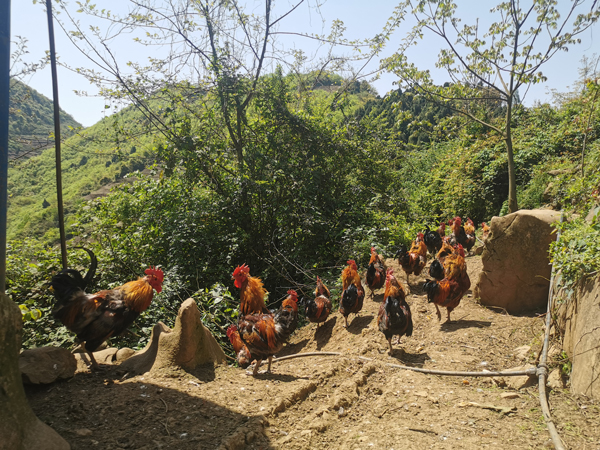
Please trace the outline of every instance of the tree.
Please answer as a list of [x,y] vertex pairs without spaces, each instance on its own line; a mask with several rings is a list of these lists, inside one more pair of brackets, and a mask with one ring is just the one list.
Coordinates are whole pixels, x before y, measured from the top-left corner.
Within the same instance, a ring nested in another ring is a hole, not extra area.
[[[570,46],[580,42],[577,36],[594,24],[600,16],[599,5],[593,0],[588,9],[580,13],[585,7],[585,0],[574,0],[562,16],[555,0],[534,0],[525,8],[519,0],[510,0],[499,4],[490,10],[496,19],[482,36],[478,24],[461,26],[461,21],[457,14],[457,5],[450,0],[421,0],[417,2],[408,0],[400,5],[413,13],[418,23],[407,36],[399,53],[384,62],[385,67],[399,76],[402,83],[432,101],[443,104],[499,134],[505,142],[507,155],[509,188],[508,197],[508,211],[513,212],[518,210],[514,156],[511,124],[519,90],[547,79],[541,70],[543,65],[559,51],[567,51]],[[420,70],[407,60],[404,51],[423,37],[430,32],[444,43],[435,66],[446,70],[452,82],[442,86],[436,85],[429,72]],[[485,116],[486,104],[499,102],[504,106],[504,117],[500,120],[492,120]]]
[[[206,189],[210,191],[227,221],[226,231],[234,235],[248,264],[270,260],[284,242],[291,250],[318,252],[318,247],[309,243],[298,244],[298,232],[314,231],[313,236],[333,236],[350,221],[360,204],[346,205],[350,196],[344,194],[359,177],[347,167],[353,159],[349,152],[357,148],[346,145],[347,135],[334,128],[330,116],[344,112],[347,100],[342,93],[362,77],[353,65],[371,60],[378,54],[400,18],[392,19],[383,33],[364,41],[349,41],[343,38],[344,25],[334,20],[330,34],[321,36],[300,33],[301,37],[314,40],[327,48],[323,56],[310,62],[303,52],[294,48],[287,52],[279,39],[285,34],[284,25],[306,1],[300,0],[287,10],[277,10],[272,0],[258,2],[189,0],[180,2],[137,0],[129,2],[130,10],[123,15],[96,8],[91,2],[81,3],[81,12],[96,21],[90,32],[75,20],[68,6],[63,4],[63,16],[74,19],[63,28],[74,26],[71,38],[96,66],[92,69],[78,68],[109,98],[131,104],[144,114],[149,131],[162,134],[154,143],[164,175],[184,178],[190,189]],[[126,34],[139,44],[157,49],[146,65],[136,61],[123,63],[118,56],[118,39]],[[340,85],[326,104],[317,88],[327,82]]]

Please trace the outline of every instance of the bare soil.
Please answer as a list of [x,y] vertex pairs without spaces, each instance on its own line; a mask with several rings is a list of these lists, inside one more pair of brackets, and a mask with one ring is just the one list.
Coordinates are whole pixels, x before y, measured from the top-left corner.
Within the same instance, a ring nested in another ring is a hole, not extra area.
[[[129,376],[112,367],[102,374],[80,373],[68,381],[42,387],[27,387],[28,398],[36,414],[64,437],[75,449],[279,449],[371,449],[456,449],[507,449],[553,448],[540,410],[536,378],[528,386],[517,390],[526,380],[436,376],[394,368],[390,364],[454,371],[504,370],[529,363],[535,365],[542,345],[544,317],[516,317],[477,305],[469,291],[452,315],[453,322],[445,323],[445,308],[440,323],[421,289],[424,278],[411,276],[409,299],[415,327],[413,337],[404,337],[389,356],[386,338],[378,331],[376,320],[384,290],[377,291],[372,300],[367,293],[363,310],[358,316],[351,316],[348,330],[342,327],[343,319],[337,311],[318,330],[314,323],[297,330],[281,355],[320,351],[341,352],[344,356],[315,356],[285,360],[273,363],[273,373],[251,377],[239,368],[230,366],[206,367],[193,373],[175,372],[168,377]],[[556,426],[568,449],[600,449],[600,416],[598,403],[584,397],[571,395],[567,389],[556,388],[548,396]],[[481,270],[480,256],[466,258],[473,287]],[[527,344],[532,349],[522,357],[514,350]],[[403,275],[395,260],[388,260],[387,264]],[[554,361],[560,361],[559,352],[553,351]]]

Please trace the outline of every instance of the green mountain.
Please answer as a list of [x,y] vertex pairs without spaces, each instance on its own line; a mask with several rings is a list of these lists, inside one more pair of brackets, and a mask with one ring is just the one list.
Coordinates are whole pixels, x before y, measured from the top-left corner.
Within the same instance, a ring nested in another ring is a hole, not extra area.
[[[133,171],[142,170],[153,163],[151,148],[153,137],[140,131],[144,121],[143,116],[131,107],[67,138],[62,145],[62,177],[65,218],[68,233],[70,225],[73,221],[72,214],[83,201],[108,192],[111,186],[122,182],[125,175]],[[16,239],[30,237],[54,240],[58,237],[58,215],[56,203],[56,176],[54,147],[42,151],[39,155],[26,159],[14,161],[9,168],[8,181],[9,206],[8,213],[8,239]]]
[[[54,115],[53,102],[46,97],[20,81],[12,79],[10,87],[9,126],[9,160],[21,157],[28,157],[38,154],[43,150],[54,145],[53,138],[49,135],[54,132]],[[83,127],[62,109],[60,114],[61,122],[61,135],[63,139],[73,135],[75,130]]]

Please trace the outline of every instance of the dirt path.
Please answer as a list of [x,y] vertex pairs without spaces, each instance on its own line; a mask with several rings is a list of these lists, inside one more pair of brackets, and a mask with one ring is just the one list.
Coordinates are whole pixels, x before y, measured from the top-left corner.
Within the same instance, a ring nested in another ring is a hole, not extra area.
[[[367,296],[363,310],[358,316],[351,316],[349,330],[342,328],[343,319],[337,311],[317,332],[313,324],[298,330],[282,354],[319,351],[342,352],[344,357],[324,356],[292,359],[274,364],[272,374],[264,374],[255,379],[245,375],[241,369],[225,366],[201,370],[194,374],[182,373],[172,378],[152,379],[142,376],[122,380],[116,369],[104,375],[79,374],[70,381],[40,388],[28,388],[29,399],[35,412],[70,442],[73,449],[212,449],[217,448],[248,449],[357,449],[552,448],[539,406],[537,384],[517,390],[527,379],[503,379],[442,377],[401,370],[385,365],[391,363],[432,369],[466,371],[503,370],[534,362],[541,347],[543,319],[535,317],[515,317],[481,307],[473,301],[470,291],[452,315],[453,323],[438,322],[433,305],[427,303],[421,288],[423,277],[411,277],[411,294],[408,299],[413,315],[415,330],[411,338],[404,337],[391,356],[387,352],[387,342],[377,328],[376,318],[383,291],[377,292],[373,300]],[[549,401],[559,432],[569,449],[600,449],[600,407],[585,397],[571,396],[566,389],[550,393]],[[475,256],[466,259],[473,286],[481,269],[481,259]],[[514,350],[525,345],[532,346],[522,360]],[[388,265],[400,270],[394,260],[387,260]],[[490,406],[505,410],[485,409]]]

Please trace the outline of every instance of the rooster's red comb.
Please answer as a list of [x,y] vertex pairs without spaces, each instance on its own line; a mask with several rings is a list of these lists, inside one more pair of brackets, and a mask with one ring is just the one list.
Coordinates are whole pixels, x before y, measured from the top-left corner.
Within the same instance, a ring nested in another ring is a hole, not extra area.
[[376,251],[375,247],[371,247],[371,253],[377,252]]
[[234,277],[236,277],[242,275],[242,274],[247,275],[249,274],[249,266],[248,266],[245,264],[242,265],[237,267],[234,271],[232,275]]
[[388,275],[393,275],[394,271],[393,268],[388,268],[386,274],[386,275],[390,276]]
[[294,290],[288,290],[287,293],[291,298],[293,301],[297,302],[298,300],[297,296],[297,292]]
[[357,270],[357,266],[355,260],[349,260],[348,259],[347,264],[350,266],[356,270]]
[[238,331],[237,326],[233,324],[229,326],[226,332],[227,337],[231,340],[231,336],[236,332]]
[[153,276],[157,278],[161,284],[164,280],[164,275],[163,271],[159,268],[151,266],[145,270],[145,274]]

